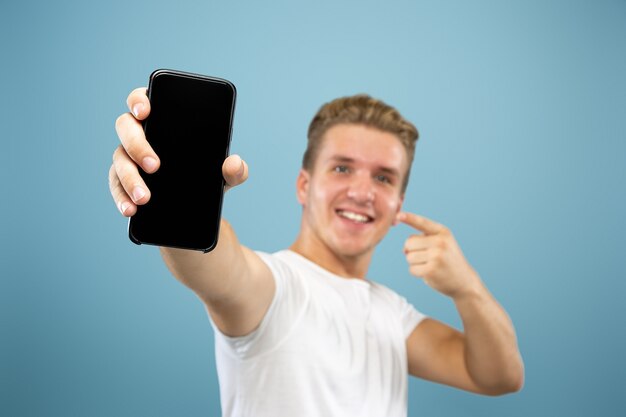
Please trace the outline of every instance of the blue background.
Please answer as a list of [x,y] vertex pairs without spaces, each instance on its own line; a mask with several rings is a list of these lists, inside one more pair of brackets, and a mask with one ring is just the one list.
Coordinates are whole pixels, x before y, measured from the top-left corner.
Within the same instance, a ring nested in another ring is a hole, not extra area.
[[[622,1],[275,1],[271,2],[143,1],[3,1],[0,6],[1,84],[1,146],[0,416],[216,416],[220,411],[211,329],[200,301],[169,274],[154,247],[136,247],[126,238],[126,222],[110,199],[106,175],[118,140],[113,127],[131,89],[146,84],[151,71],[162,66],[228,78],[239,91],[232,150],[246,158],[252,175],[246,184],[228,194],[224,209],[244,244],[271,252],[289,246],[298,231],[300,210],[295,199],[294,184],[310,118],[322,103],[345,94],[367,92],[394,105],[418,126],[421,133],[405,207],[448,225],[488,286],[513,317],[526,367],[526,385],[521,393],[497,398],[482,397],[411,378],[409,412],[411,416],[558,416],[619,415],[626,406],[626,324],[624,319],[626,204],[626,2]],[[410,229],[399,225],[379,247],[370,276],[404,294],[423,312],[459,327],[454,304],[409,275],[400,248]]]

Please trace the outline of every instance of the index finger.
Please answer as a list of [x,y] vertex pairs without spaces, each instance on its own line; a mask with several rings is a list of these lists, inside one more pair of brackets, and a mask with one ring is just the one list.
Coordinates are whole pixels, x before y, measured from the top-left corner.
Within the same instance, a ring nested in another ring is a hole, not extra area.
[[124,149],[128,155],[136,164],[141,166],[145,172],[150,173],[155,172],[159,167],[160,163],[158,157],[146,139],[143,129],[139,121],[133,117],[130,113],[125,113],[118,117],[115,123],[115,128]]
[[423,232],[428,235],[437,234],[445,230],[445,226],[427,218],[423,216],[407,212],[400,212],[397,216],[397,220],[410,226],[418,230]]
[[130,93],[127,99],[127,105],[129,109],[135,118],[139,120],[143,120],[149,115],[151,107],[150,106],[150,102],[147,96],[147,87],[141,87],[137,88]]

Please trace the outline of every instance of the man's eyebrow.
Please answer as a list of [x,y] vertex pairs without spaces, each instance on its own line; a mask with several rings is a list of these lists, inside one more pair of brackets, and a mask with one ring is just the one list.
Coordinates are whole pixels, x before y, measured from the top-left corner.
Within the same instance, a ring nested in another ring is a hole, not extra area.
[[[330,161],[334,162],[347,163],[354,163],[355,159],[345,156],[339,155],[335,155],[330,158]],[[400,172],[396,169],[391,167],[381,166],[376,168],[385,173],[399,177],[400,176]]]
[[384,167],[380,167],[380,170],[391,175],[398,176],[400,175],[399,171],[393,168],[382,166]]
[[330,158],[331,161],[338,162],[342,162],[351,163],[355,161],[353,158],[348,157],[339,155],[335,155]]

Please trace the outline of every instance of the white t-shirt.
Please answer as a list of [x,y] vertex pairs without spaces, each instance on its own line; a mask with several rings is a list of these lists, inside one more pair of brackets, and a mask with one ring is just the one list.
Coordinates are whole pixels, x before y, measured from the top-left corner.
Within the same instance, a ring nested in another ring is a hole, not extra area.
[[382,285],[367,280],[343,278],[333,274],[294,252],[286,250],[274,254],[258,253],[272,271],[276,284],[274,299],[258,328],[246,336],[233,338],[222,334],[215,326],[216,359],[223,415],[230,417],[299,417],[310,416],[331,417],[335,416],[384,417],[407,416],[408,368],[406,350],[406,339],[424,316],[399,295]]

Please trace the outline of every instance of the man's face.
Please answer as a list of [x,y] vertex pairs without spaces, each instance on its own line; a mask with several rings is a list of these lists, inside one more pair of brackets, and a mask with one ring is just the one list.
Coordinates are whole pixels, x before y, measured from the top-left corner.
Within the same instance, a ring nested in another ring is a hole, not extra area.
[[393,223],[403,203],[402,184],[408,169],[408,158],[404,148],[396,135],[363,125],[351,124],[340,124],[330,128],[324,136],[311,172],[302,170],[297,181],[298,200],[303,206],[303,224],[314,241],[342,257],[352,257],[371,253]]

